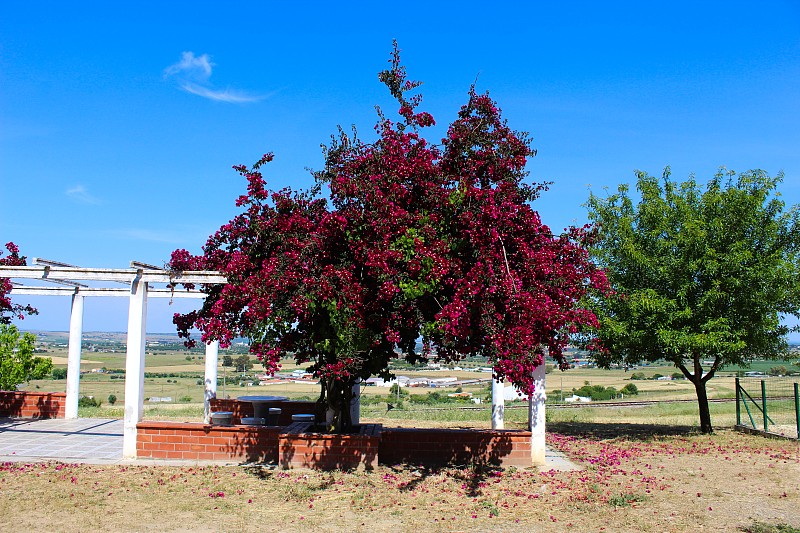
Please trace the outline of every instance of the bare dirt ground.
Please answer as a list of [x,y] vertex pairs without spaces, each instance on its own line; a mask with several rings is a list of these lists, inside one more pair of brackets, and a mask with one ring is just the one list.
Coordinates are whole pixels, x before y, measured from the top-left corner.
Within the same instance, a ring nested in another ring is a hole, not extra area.
[[583,471],[567,472],[483,468],[475,465],[431,470],[410,466],[382,467],[370,472],[279,471],[269,467],[83,465],[7,463],[0,465],[0,511],[7,525],[23,531],[344,531],[599,531],[797,531],[800,526],[800,445],[795,441],[775,440],[723,430],[712,436],[693,435],[685,428],[620,424],[571,424],[552,424],[549,442],[583,467]]

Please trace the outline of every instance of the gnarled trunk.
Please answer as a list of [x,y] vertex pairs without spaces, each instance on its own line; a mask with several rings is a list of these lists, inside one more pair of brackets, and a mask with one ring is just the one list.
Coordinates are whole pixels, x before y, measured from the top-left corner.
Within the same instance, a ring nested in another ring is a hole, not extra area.
[[695,353],[692,358],[693,359],[694,373],[689,372],[683,364],[677,365],[686,378],[694,384],[698,403],[701,433],[708,434],[713,433],[708,399],[706,387],[706,382],[712,378],[719,364],[719,357],[716,358],[710,370],[704,375],[701,363],[700,354]]
[[706,382],[701,378],[694,382],[698,401],[701,432],[705,434],[713,433],[713,429],[711,423],[710,411],[709,406],[706,388]]
[[324,404],[326,416],[325,424],[326,426],[326,431],[334,433],[349,433],[353,425],[350,408],[353,398],[353,386],[355,382],[331,379],[329,380],[322,380],[322,392],[319,402]]

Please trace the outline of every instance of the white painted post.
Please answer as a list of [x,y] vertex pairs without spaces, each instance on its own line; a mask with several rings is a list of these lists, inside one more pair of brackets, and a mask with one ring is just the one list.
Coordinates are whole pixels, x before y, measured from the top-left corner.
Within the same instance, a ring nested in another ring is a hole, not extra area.
[[350,410],[351,421],[354,426],[360,423],[360,408],[361,386],[361,379],[358,379],[352,388],[353,397],[351,401]]
[[205,351],[204,397],[204,419],[205,423],[209,423],[211,414],[210,407],[210,400],[216,398],[218,371],[218,359],[219,341],[213,341],[206,344]]
[[82,325],[84,310],[84,297],[76,292],[72,297],[70,320],[66,392],[65,409],[65,419],[78,419],[78,414],[79,388],[80,378],[80,365],[82,345]]
[[139,275],[132,282],[130,295],[127,342],[125,390],[125,401],[123,451],[123,459],[136,459],[136,452],[137,424],[141,419],[143,414],[146,329],[147,301],[147,283],[142,281]]
[[546,391],[545,387],[546,365],[543,363],[533,370],[534,387],[535,387],[533,394],[529,399],[529,428],[531,432],[531,456],[532,466],[544,466],[546,461],[545,432],[545,411]]
[[499,380],[493,375],[492,384],[492,410],[491,414],[492,430],[500,430],[504,429],[504,385],[503,381]]

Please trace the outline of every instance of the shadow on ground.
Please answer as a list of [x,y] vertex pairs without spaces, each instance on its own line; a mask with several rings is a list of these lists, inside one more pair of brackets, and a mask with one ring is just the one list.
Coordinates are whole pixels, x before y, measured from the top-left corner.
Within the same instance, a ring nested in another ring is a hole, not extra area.
[[605,423],[575,422],[555,422],[547,424],[547,432],[580,437],[609,438],[623,437],[629,439],[646,440],[656,436],[686,436],[698,433],[698,428],[691,426],[673,426],[653,424]]

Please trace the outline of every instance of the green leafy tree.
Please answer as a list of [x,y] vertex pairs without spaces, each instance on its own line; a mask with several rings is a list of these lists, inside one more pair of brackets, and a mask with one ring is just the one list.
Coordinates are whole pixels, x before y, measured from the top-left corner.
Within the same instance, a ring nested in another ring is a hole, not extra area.
[[237,372],[245,372],[254,367],[253,363],[248,355],[244,354],[239,356],[235,359],[235,366]]
[[15,326],[7,324],[0,324],[0,390],[11,391],[16,390],[17,386],[32,379],[43,379],[52,372],[52,362],[51,358],[33,357],[34,352],[35,336],[29,333],[21,334]]
[[113,406],[117,402],[117,398],[115,394],[109,394],[108,398],[107,399],[108,403]]
[[638,395],[639,391],[637,386],[632,383],[628,383],[630,384],[627,384],[622,388],[620,392],[627,395]]
[[771,376],[786,376],[788,372],[786,367],[781,365],[782,366],[777,366],[769,368],[768,374]]
[[599,323],[599,341],[592,352],[600,367],[618,363],[629,365],[662,359],[672,362],[694,385],[698,400],[701,432],[713,432],[705,385],[724,364],[746,364],[755,357],[784,355],[789,328],[781,322],[781,315],[799,315],[800,303],[800,225],[797,205],[786,210],[776,190],[783,176],[770,177],[760,170],[738,174],[721,170],[703,188],[692,178],[682,183],[672,182],[668,167],[660,180],[638,171],[637,176],[638,205],[625,184],[606,199],[591,195],[587,205],[590,217],[599,227],[593,253],[615,292],[595,301]]
[[230,367],[234,366],[234,364],[232,356],[228,355],[224,355],[222,359],[222,366],[225,367]]

